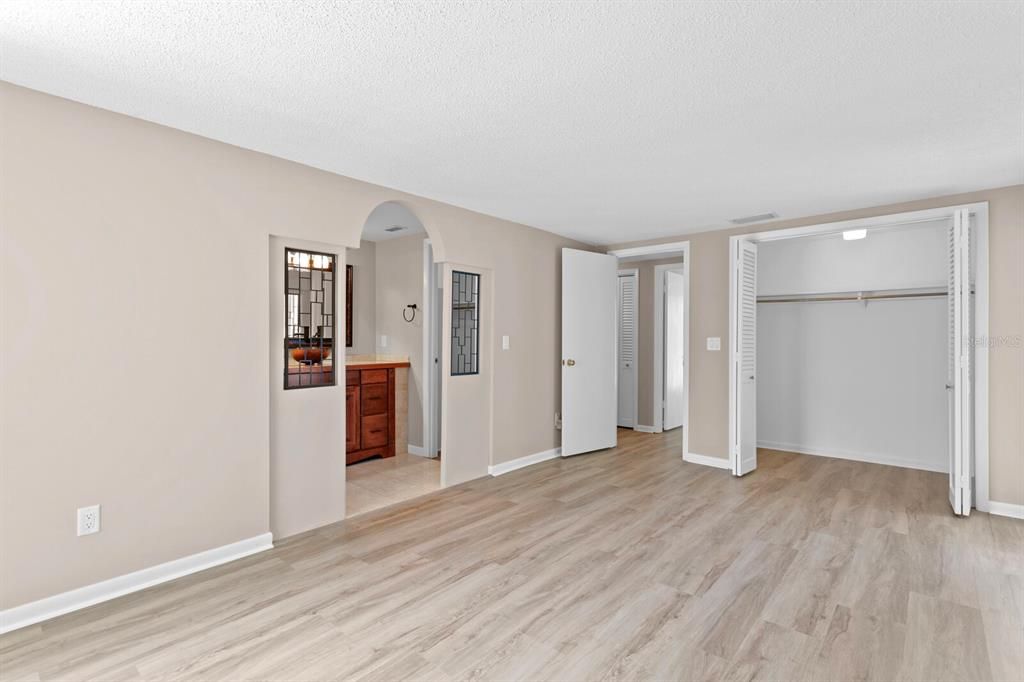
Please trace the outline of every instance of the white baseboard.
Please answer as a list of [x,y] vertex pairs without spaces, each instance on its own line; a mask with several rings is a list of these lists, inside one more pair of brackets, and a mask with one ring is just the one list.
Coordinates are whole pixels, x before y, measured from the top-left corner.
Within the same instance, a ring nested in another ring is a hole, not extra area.
[[649,433],[657,433],[658,431],[654,426],[644,425],[640,425],[638,424],[634,426],[634,430],[638,432]]
[[407,453],[423,457],[427,457],[427,453],[425,447],[419,445],[407,444]]
[[79,588],[12,608],[0,611],[0,633],[11,631],[141,590],[272,548],[272,533],[267,533],[247,539],[215,548]]
[[987,510],[990,514],[1019,519],[1024,519],[1024,505],[1000,502],[989,500]]
[[730,469],[731,467],[729,460],[724,458],[709,456],[688,452],[683,455],[683,460],[690,463],[698,464],[723,469]]
[[947,473],[947,469],[943,466],[928,462],[872,453],[858,452],[828,448],[821,448],[809,447],[796,444],[779,443],[759,441],[756,447],[761,448],[785,451],[815,456],[819,456],[870,463],[943,473]]
[[557,458],[561,455],[561,447],[537,453],[494,465],[488,467],[488,473],[492,476],[497,476],[538,463]]

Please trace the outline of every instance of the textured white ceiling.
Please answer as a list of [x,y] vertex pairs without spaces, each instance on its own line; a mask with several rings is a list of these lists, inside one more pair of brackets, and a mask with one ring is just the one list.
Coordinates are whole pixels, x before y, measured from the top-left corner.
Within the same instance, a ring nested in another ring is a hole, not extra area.
[[65,2],[5,0],[0,6],[0,79],[598,244],[650,238],[721,226],[730,218],[770,211],[789,217],[1024,182],[1024,15],[1020,2],[740,2],[333,2]]

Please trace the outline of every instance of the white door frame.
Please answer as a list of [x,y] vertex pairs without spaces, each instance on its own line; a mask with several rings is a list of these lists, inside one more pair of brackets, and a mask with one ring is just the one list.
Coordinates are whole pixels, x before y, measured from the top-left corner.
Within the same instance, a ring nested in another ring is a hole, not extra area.
[[[989,412],[988,405],[989,363],[987,342],[989,330],[989,303],[988,202],[977,202],[915,211],[730,236],[730,274],[736,266],[736,244],[740,239],[761,242],[815,235],[834,234],[853,229],[879,230],[946,219],[952,220],[956,210],[967,209],[974,219],[974,231],[976,252],[975,293],[974,297],[975,315],[974,338],[981,342],[975,343],[974,372],[974,487],[975,507],[981,511],[989,511]],[[735,369],[734,365],[735,303],[736,293],[733,278],[730,277],[729,352],[730,363],[729,400],[730,431],[728,436],[730,468],[735,471],[737,466],[732,427],[736,414]]]
[[[672,271],[681,271],[684,278],[684,401],[688,414],[689,384],[689,301],[689,246],[683,251],[682,264],[667,264],[655,266],[654,278],[654,379],[653,384],[654,426],[655,432],[662,432],[664,428],[664,378],[665,374],[664,355],[665,327],[664,323],[665,273]],[[688,426],[689,422],[687,413],[682,427],[684,441],[688,440]],[[688,452],[688,448],[684,446],[684,452]]]
[[[682,451],[681,455],[684,460],[689,456],[688,444],[690,399],[689,401],[690,331],[690,244],[688,240],[653,245],[616,249],[606,252],[621,259],[643,256],[651,256],[681,253],[685,271],[686,283],[684,320],[685,332],[687,339],[684,362],[684,389],[686,398],[687,412],[683,426]],[[654,393],[656,401],[654,432],[662,432],[662,422],[661,411],[658,407],[663,396],[663,372],[655,372]],[[658,340],[664,337],[655,333],[655,357],[657,363],[663,341]],[[656,306],[656,323],[659,316],[658,310],[661,306]],[[658,285],[658,278],[656,278],[656,288]]]
[[[618,277],[632,277],[634,289],[634,318],[633,341],[634,354],[632,391],[633,399],[633,430],[637,430],[636,427],[639,423],[638,406],[638,379],[639,369],[636,354],[638,347],[638,331],[639,297],[639,268],[620,268],[618,272]],[[616,357],[618,363],[618,341],[622,330],[616,329]],[[617,389],[621,391],[622,387],[620,385]]]

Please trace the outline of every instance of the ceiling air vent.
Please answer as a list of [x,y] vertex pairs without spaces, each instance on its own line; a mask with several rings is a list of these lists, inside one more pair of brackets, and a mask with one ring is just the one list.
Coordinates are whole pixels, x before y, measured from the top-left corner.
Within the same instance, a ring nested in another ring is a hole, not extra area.
[[402,226],[396,225],[386,228],[385,227],[385,232],[392,233],[405,230],[406,228]]
[[743,225],[775,219],[779,217],[778,213],[771,212],[762,214],[738,218],[730,220],[731,223],[735,225]]

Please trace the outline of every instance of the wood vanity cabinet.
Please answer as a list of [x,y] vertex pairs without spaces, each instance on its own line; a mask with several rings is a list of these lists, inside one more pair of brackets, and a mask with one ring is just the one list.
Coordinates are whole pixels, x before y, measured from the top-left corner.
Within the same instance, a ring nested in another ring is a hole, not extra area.
[[395,456],[395,368],[365,368],[355,369],[347,368],[346,373],[346,465],[377,456],[385,458]]

